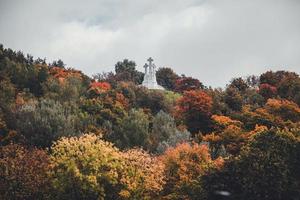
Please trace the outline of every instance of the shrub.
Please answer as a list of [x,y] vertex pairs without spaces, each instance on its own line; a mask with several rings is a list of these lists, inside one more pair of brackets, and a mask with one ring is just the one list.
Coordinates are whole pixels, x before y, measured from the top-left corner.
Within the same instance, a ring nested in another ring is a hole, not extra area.
[[47,199],[49,193],[50,179],[47,174],[50,168],[49,158],[45,151],[36,148],[28,149],[20,145],[16,144],[10,144],[6,146],[0,147],[0,199],[16,199],[23,200],[29,199]]
[[85,134],[80,137],[63,138],[58,141],[52,146],[51,157],[52,170],[53,186],[58,199],[102,199],[106,198],[110,199],[115,197],[118,193],[117,187],[119,175],[123,165],[119,150],[114,147],[111,143],[102,140],[94,134]]

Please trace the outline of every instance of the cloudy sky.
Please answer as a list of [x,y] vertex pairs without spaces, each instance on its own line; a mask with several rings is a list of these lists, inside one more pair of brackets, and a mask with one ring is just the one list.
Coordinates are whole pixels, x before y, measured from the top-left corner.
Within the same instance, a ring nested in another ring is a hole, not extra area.
[[225,86],[232,77],[258,74],[267,70],[289,70],[300,73],[300,0],[294,0],[175,0],[55,0],[0,0],[0,43],[7,47],[42,58],[46,57],[48,61],[60,58],[70,67],[74,67],[81,70],[89,75],[99,72],[113,70],[114,63],[125,58],[136,61],[139,71],[148,57],[152,56],[156,65],[160,67],[167,66],[172,68],[179,74],[183,73],[200,79],[204,84],[214,86]]

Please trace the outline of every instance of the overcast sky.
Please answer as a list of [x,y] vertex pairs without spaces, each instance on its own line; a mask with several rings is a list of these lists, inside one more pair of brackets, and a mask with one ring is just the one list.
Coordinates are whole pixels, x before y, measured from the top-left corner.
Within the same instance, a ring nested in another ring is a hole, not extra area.
[[300,73],[300,0],[200,0],[71,0],[67,1],[59,0],[0,0],[0,43],[15,50],[22,50],[25,54],[29,53],[35,57],[46,57],[48,62],[60,58],[70,67],[77,68],[89,75],[99,72],[113,70],[115,63],[126,58],[136,61],[138,70],[143,70],[142,66],[148,57],[152,56],[157,67],[171,67],[179,74],[183,73],[200,79],[205,85],[218,86],[225,86],[234,77],[256,74],[257,75],[267,70],[288,70]]

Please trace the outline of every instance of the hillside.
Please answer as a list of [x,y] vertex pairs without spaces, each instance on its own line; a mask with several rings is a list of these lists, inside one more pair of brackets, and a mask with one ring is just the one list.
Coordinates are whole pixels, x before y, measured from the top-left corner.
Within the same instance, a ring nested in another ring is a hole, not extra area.
[[156,74],[158,84],[166,90],[149,90],[141,85],[144,74],[136,70],[136,62],[126,59],[116,63],[114,72],[99,73],[91,77],[73,68],[66,68],[62,60],[47,63],[45,59],[35,59],[31,56],[0,46],[0,199],[174,199],[218,199],[222,198],[226,199],[300,199],[300,78],[298,73],[286,71],[268,71],[258,76],[238,77],[232,79],[224,89],[206,86],[196,78],[179,75],[170,68],[159,68]]

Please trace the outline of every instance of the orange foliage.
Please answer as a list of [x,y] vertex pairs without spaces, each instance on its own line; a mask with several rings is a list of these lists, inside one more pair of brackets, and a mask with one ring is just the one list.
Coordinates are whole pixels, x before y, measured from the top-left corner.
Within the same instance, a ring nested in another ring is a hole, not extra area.
[[174,148],[169,148],[162,157],[162,160],[165,165],[165,170],[167,181],[165,189],[167,194],[180,199],[189,199],[189,193],[192,193],[192,190],[201,185],[199,178],[203,175],[207,173],[210,168],[219,168],[224,164],[221,158],[217,160],[213,161],[211,158],[207,145],[200,145],[195,143],[191,145],[188,143],[183,143],[178,145]]
[[299,106],[295,103],[291,101],[286,100],[272,99],[268,99],[267,103],[266,103],[265,107],[271,114],[279,116],[285,121],[290,120],[294,122],[296,122],[300,120],[300,110]]
[[255,128],[255,129],[249,132],[249,136],[250,134],[251,136],[264,131],[268,130],[268,128],[267,127],[262,125],[257,125],[256,123]]
[[178,112],[182,112],[184,113],[190,111],[197,111],[207,115],[208,114],[210,113],[212,105],[212,98],[204,92],[202,91],[191,90],[193,91],[186,91],[182,97],[178,99],[177,104],[177,106]]
[[242,130],[241,127],[234,125],[228,125],[225,129],[220,131],[221,132],[213,133],[215,132],[206,135],[202,138],[204,142],[209,142],[210,146],[213,151],[219,151],[222,145],[225,147],[226,152],[227,152],[234,155],[238,154],[242,147],[247,142],[251,135],[262,129],[264,127],[257,127],[257,129],[252,132],[247,132]]
[[51,75],[59,80],[60,83],[63,83],[66,78],[74,77],[77,78],[82,79],[82,72],[78,70],[73,69],[69,68],[71,69],[67,69],[58,67],[51,67],[50,70],[50,75]]
[[208,142],[213,145],[218,144],[220,144],[222,141],[222,137],[220,135],[213,133],[209,134],[208,134],[204,136],[203,136],[202,140]]
[[241,129],[241,127],[231,124],[226,127],[222,130],[218,132],[214,132],[206,135],[202,137],[202,141],[207,142],[208,142],[212,151],[218,151],[221,147],[221,145],[224,145],[226,151],[231,154],[236,155],[240,152],[241,148],[247,143],[252,136],[269,129],[265,126],[256,124],[254,129],[251,131],[246,131]]
[[95,92],[98,94],[105,92],[111,89],[111,85],[109,83],[105,82],[97,82],[95,81],[90,83],[89,91],[93,90]]
[[123,94],[118,92],[113,92],[115,93],[108,93],[106,94],[102,97],[100,99],[104,105],[105,108],[110,108],[111,110],[115,110],[115,108],[121,108],[127,110],[129,106],[129,104],[128,100]]
[[245,105],[247,106],[243,106],[242,112],[243,114],[245,119],[247,119],[248,120],[243,122],[248,126],[252,128],[254,128],[256,124],[261,125],[267,126],[269,128],[274,125],[279,126],[283,123],[282,119],[280,117],[270,114],[267,109],[263,108],[258,108],[254,110],[253,109],[252,110],[250,105]]
[[25,104],[24,97],[23,99],[22,94],[18,93],[16,97],[16,98],[15,102],[17,106],[21,106]]
[[242,124],[243,123],[237,120],[234,120],[229,117],[221,115],[212,115],[212,120],[214,120],[217,124],[226,127],[224,126],[232,125],[241,126]]

